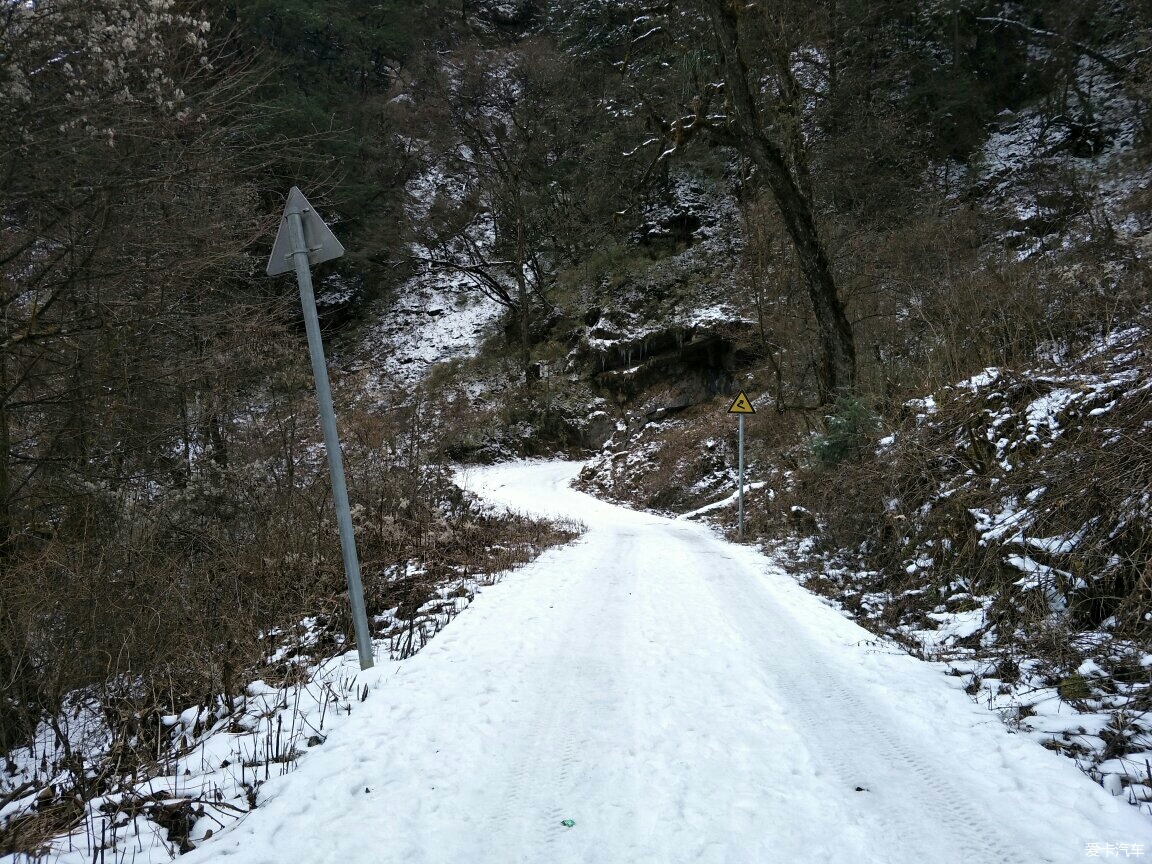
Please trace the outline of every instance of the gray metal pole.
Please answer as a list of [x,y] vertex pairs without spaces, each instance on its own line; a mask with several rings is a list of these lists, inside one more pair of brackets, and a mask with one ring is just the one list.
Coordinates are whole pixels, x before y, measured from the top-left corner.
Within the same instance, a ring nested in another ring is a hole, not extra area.
[[739,414],[739,472],[738,509],[738,538],[742,542],[744,538],[744,443],[745,415]]
[[298,280],[310,354],[316,385],[316,392],[328,461],[345,571],[361,670],[372,668],[374,661],[344,474],[342,458],[309,266],[308,251],[300,212],[287,212],[287,217],[292,243],[293,259]]

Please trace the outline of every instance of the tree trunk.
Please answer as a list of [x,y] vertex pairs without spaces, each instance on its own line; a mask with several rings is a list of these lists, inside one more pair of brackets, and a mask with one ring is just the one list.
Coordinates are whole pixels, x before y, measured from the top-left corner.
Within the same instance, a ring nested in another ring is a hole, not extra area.
[[525,243],[522,212],[518,212],[517,219],[517,276],[519,315],[519,325],[522,363],[526,383],[531,383],[530,364],[529,301],[525,273]]
[[796,251],[820,334],[822,360],[819,372],[820,404],[827,404],[854,390],[856,363],[853,331],[839,296],[827,253],[817,227],[811,204],[789,166],[784,148],[765,131],[755,97],[749,83],[748,70],[739,52],[738,13],[726,0],[705,0],[722,57],[726,91],[730,104],[730,119],[737,146],[763,173]]
[[11,465],[8,396],[7,358],[0,355],[0,567],[10,554],[10,544],[12,532],[11,519]]

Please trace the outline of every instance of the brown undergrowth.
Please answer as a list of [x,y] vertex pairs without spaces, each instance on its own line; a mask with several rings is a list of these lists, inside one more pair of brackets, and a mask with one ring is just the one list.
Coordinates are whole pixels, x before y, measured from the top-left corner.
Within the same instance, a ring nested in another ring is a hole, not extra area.
[[[306,442],[318,439],[305,399],[267,405],[258,421],[231,427],[227,460],[205,460],[175,489],[142,488],[134,499],[111,499],[97,491],[74,507],[91,528],[24,536],[5,559],[0,607],[0,665],[7,683],[0,705],[0,737],[7,765],[0,778],[0,803],[25,802],[0,822],[0,854],[31,853],[84,818],[86,800],[136,788],[139,779],[162,772],[175,744],[165,721],[193,706],[215,706],[196,724],[230,724],[251,680],[287,687],[301,682],[313,665],[353,644],[344,575],[323,452]],[[341,417],[346,469],[368,612],[376,635],[394,658],[411,656],[468,604],[477,589],[550,547],[573,539],[580,528],[494,511],[452,485],[450,466],[437,460],[409,416],[351,412]]]
[[[865,626],[897,640],[918,656],[947,662],[955,674],[966,676],[968,692],[998,709],[1012,725],[1076,759],[1086,771],[1135,803],[1152,801],[1152,777],[1137,769],[1152,749],[1152,471],[1147,434],[1152,425],[1152,338],[1145,327],[1110,333],[1083,353],[1017,368],[998,367],[905,405],[896,423],[867,433],[851,456],[830,467],[813,461],[787,478],[771,501],[761,496],[751,508],[752,532],[761,537],[785,538],[809,588],[838,602]],[[1080,721],[1055,720],[1050,716],[1059,702],[1080,713]]]

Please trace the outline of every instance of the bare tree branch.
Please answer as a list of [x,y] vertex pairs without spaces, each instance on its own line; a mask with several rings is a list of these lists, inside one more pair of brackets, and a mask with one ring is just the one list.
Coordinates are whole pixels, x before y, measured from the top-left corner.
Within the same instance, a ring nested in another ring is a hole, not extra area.
[[979,17],[975,20],[985,23],[1008,26],[1022,31],[1033,37],[1049,42],[1056,42],[1068,45],[1079,53],[1096,61],[1103,67],[1114,75],[1121,79],[1128,77],[1130,70],[1092,47],[1056,32],[1033,27],[1017,20],[1003,17]]

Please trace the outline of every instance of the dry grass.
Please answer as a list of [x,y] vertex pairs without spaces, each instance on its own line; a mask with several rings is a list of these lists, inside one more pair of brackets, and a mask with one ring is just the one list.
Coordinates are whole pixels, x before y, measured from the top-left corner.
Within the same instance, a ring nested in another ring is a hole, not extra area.
[[[228,464],[205,464],[183,485],[169,490],[146,489],[133,499],[100,496],[72,503],[73,521],[90,529],[26,537],[5,560],[0,608],[0,668],[8,685],[0,702],[0,740],[6,753],[28,742],[39,723],[49,723],[47,748],[32,783],[54,783],[51,799],[0,829],[0,849],[30,853],[78,819],[77,804],[154,773],[171,740],[159,734],[159,718],[195,705],[229,705],[255,677],[284,684],[309,665],[300,658],[318,659],[341,652],[353,637],[326,465],[308,441],[316,440],[309,393],[274,405],[257,421],[232,428]],[[378,618],[378,636],[393,637],[394,654],[414,654],[460,607],[450,591],[470,593],[469,585],[491,583],[502,573],[575,536],[578,528],[492,512],[461,494],[410,415],[350,412],[341,417],[349,489],[369,615]],[[92,698],[112,739],[104,745],[74,746],[60,712],[79,693]],[[25,781],[6,773],[0,794],[10,793]],[[305,617],[314,619],[306,640],[298,625]]]
[[[1152,398],[1143,383],[1152,378],[1148,336],[1125,352],[1130,382],[1077,402],[1056,419],[1059,435],[1031,435],[1025,409],[1058,387],[1074,386],[1033,373],[1008,376],[983,390],[950,390],[937,399],[939,410],[924,421],[908,415],[895,431],[896,444],[879,452],[867,448],[860,458],[830,470],[806,469],[772,507],[753,514],[753,525],[761,532],[778,536],[796,530],[788,511],[799,504],[818,516],[820,549],[840,560],[847,575],[834,584],[821,577],[812,586],[860,611],[860,597],[874,593],[888,598],[872,623],[891,635],[902,628],[927,626],[922,616],[944,601],[949,611],[963,611],[952,595],[993,597],[987,624],[996,626],[999,650],[1045,658],[1055,670],[1075,669],[1087,656],[1070,638],[1079,632],[1107,630],[1112,638],[1152,649],[1152,623],[1145,617],[1152,604],[1152,538],[1149,534],[1152,463],[1145,435],[1152,424]],[[1056,588],[1068,601],[1056,627],[1048,602],[1009,560],[1026,556],[1058,574]],[[1008,504],[1030,512],[1026,526],[991,539],[978,525],[974,512],[998,513]],[[1101,359],[1080,365],[1079,372],[1123,371]],[[1022,537],[1076,539],[1066,547],[1026,542]],[[909,569],[911,562],[927,558],[933,563]]]

